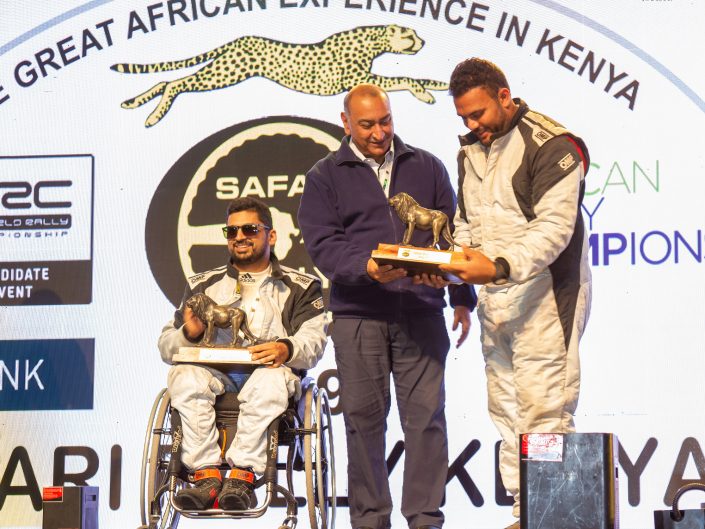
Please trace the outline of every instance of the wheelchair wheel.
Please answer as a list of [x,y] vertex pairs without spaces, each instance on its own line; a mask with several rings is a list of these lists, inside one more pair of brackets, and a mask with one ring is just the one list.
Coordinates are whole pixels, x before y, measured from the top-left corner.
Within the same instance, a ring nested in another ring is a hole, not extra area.
[[304,461],[308,512],[312,529],[334,529],[335,525],[336,494],[335,487],[335,462],[333,444],[330,408],[326,392],[312,385],[307,388],[305,396],[305,407],[304,428],[312,433],[306,433],[304,437]]
[[170,397],[166,389],[162,389],[156,398],[151,412],[148,427],[145,435],[144,450],[142,465],[140,491],[140,498],[142,510],[142,526],[151,529],[177,529],[180,513],[174,510],[169,501],[168,493],[160,494],[159,505],[161,516],[152,516],[152,502],[156,493],[166,486],[169,478],[168,469],[172,441]]

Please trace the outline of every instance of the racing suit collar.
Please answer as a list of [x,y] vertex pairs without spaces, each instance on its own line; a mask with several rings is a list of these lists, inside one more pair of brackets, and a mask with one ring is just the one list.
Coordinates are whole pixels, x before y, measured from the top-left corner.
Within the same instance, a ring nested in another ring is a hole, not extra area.
[[[280,263],[272,250],[270,254],[271,272],[271,277],[274,279],[283,279],[283,274]],[[239,271],[233,264],[231,258],[227,265],[227,275],[238,281],[239,275]]]

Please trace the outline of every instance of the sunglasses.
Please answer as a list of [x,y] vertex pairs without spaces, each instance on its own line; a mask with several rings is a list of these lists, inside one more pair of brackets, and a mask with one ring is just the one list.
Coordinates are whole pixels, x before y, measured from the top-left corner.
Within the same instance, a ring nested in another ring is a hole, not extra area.
[[237,225],[232,225],[224,226],[222,229],[224,237],[228,239],[236,238],[240,229],[245,237],[254,237],[259,233],[260,229],[269,230],[272,228],[262,224],[250,223],[249,224]]

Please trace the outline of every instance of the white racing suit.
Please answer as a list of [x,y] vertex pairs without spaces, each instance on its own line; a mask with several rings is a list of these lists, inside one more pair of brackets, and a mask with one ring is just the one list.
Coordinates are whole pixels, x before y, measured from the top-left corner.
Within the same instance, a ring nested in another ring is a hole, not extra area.
[[487,150],[472,133],[462,137],[458,161],[459,188],[454,238],[458,244],[473,245],[491,259],[504,258],[509,265],[509,278],[505,284],[487,284],[479,291],[477,312],[481,325],[481,342],[486,365],[489,413],[502,437],[499,466],[504,486],[515,499],[513,515],[519,516],[519,468],[518,435],[531,432],[570,432],[575,430],[573,416],[577,405],[580,381],[578,343],[588,318],[591,296],[591,277],[587,259],[587,238],[580,209],[584,191],[584,176],[589,164],[587,149],[582,141],[548,118],[531,110],[520,100],[515,100],[520,106],[509,131],[495,140]]
[[[261,283],[259,300],[265,313],[262,329],[252,329],[253,333],[266,340],[286,342],[290,352],[290,359],[280,368],[257,367],[241,389],[225,374],[214,369],[188,364],[175,365],[169,370],[167,382],[172,405],[181,415],[183,427],[182,462],[191,470],[220,464],[220,451],[213,407],[217,396],[227,391],[239,390],[238,397],[240,408],[236,435],[226,454],[226,459],[231,466],[252,467],[256,473],[263,473],[266,462],[266,429],[273,420],[285,411],[291,396],[300,397],[300,378],[291,369],[302,370],[314,367],[323,354],[326,341],[327,318],[324,310],[320,282],[317,278],[281,265],[272,257],[272,274]],[[163,328],[158,344],[162,359],[171,364],[172,356],[183,346],[195,346],[183,333],[183,309],[185,301],[197,292],[205,293],[219,305],[238,306],[240,299],[237,270],[231,264],[190,277],[183,300],[173,319]],[[231,343],[232,329],[218,329],[214,343],[223,344]]]

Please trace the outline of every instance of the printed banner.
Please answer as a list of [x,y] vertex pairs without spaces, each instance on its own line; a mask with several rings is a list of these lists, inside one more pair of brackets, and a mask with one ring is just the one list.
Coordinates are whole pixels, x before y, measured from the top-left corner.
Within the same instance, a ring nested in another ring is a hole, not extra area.
[[[581,344],[581,395],[575,422],[580,432],[613,432],[619,440],[619,515],[622,529],[651,528],[653,510],[665,509],[680,485],[705,478],[703,379],[705,375],[704,171],[705,77],[699,64],[705,13],[700,2],[639,0],[608,1],[544,0],[63,0],[59,2],[0,2],[0,524],[0,528],[41,527],[41,487],[80,484],[100,487],[100,526],[108,529],[140,526],[142,455],[149,414],[168,372],[155,343],[182,297],[186,277],[226,263],[227,251],[221,230],[229,200],[249,195],[269,202],[278,236],[275,252],[287,265],[322,276],[305,253],[296,214],[308,169],[341,143],[343,96],[359,82],[376,83],[389,91],[396,133],[407,143],[438,155],[456,183],[457,136],[466,132],[446,88],[455,64],[474,55],[492,60],[506,72],[512,93],[584,138],[592,157],[582,212],[589,234],[593,295],[590,319]],[[450,460],[444,508],[447,529],[493,529],[511,524],[511,502],[496,471],[498,434],[488,417],[484,368],[476,316],[467,342],[449,353],[446,376]],[[320,364],[310,373],[331,397],[337,466],[338,527],[348,527],[347,455],[333,348],[330,343]],[[400,510],[404,452],[402,431],[394,403],[388,419],[387,449],[394,503],[393,527],[407,527]],[[279,501],[261,518],[240,523],[259,528],[280,526],[286,514]],[[303,473],[295,472],[295,491],[305,505]],[[445,313],[452,342],[457,336],[450,309]],[[215,522],[181,519],[179,529]],[[299,527],[309,526],[305,506],[299,509]],[[685,498],[684,507],[699,505],[697,498]]]

